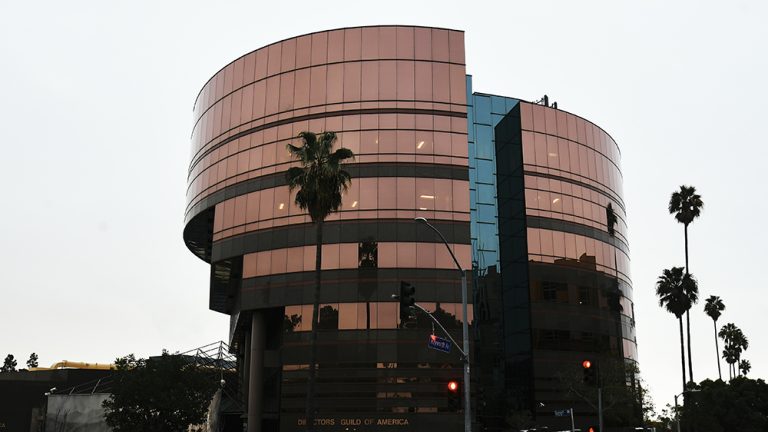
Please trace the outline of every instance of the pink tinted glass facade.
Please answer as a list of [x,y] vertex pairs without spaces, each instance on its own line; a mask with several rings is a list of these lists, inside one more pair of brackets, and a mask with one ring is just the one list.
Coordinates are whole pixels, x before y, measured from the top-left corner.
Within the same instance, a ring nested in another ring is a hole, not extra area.
[[[587,265],[602,273],[620,280],[623,288],[618,302],[628,329],[633,328],[634,319],[627,237],[626,211],[623,199],[623,179],[620,169],[620,151],[612,137],[596,125],[576,115],[541,105],[521,102],[520,106],[522,134],[526,213],[528,217],[546,218],[589,227],[606,234],[599,236],[582,234],[556,228],[527,227],[528,260],[535,262],[571,265]],[[625,330],[621,345],[612,347],[627,358],[637,360],[637,350],[633,335],[635,330]],[[610,204],[616,217],[613,236],[608,236],[608,224],[606,207]],[[541,286],[532,286],[532,301],[542,301]],[[597,300],[601,308],[610,308],[605,297]],[[573,292],[574,302],[580,294]]]
[[[211,263],[211,308],[232,315],[230,338],[235,350],[244,352],[250,326],[241,318],[261,312],[279,318],[266,323],[268,337],[279,341],[283,388],[269,397],[280,400],[281,430],[296,430],[305,402],[306,376],[299,371],[309,363],[309,343],[304,333],[312,329],[315,259],[314,228],[308,215],[296,205],[284,179],[287,168],[298,165],[286,150],[286,144],[302,145],[296,136],[301,132],[335,131],[338,139],[335,146],[351,149],[356,157],[344,166],[352,175],[351,185],[343,196],[341,208],[325,220],[318,331],[326,332],[317,357],[328,382],[318,385],[322,410],[332,418],[351,398],[338,387],[350,384],[349,369],[383,379],[384,370],[368,364],[402,364],[399,373],[415,377],[420,373],[416,365],[433,363],[439,354],[410,348],[409,330],[402,328],[398,301],[390,297],[406,279],[419,286],[419,302],[449,318],[455,333],[461,324],[460,281],[449,253],[438,237],[412,220],[423,216],[442,228],[462,268],[471,269],[466,82],[463,31],[405,26],[342,28],[287,39],[253,51],[225,66],[206,83],[195,101],[185,211],[185,240],[192,251]],[[446,414],[447,405],[428,397],[435,385],[414,380],[402,384],[396,393],[413,395],[408,400],[376,393],[356,398],[355,412],[420,412]],[[353,341],[360,350],[347,357],[336,355]],[[455,374],[459,365],[445,363],[437,375]],[[362,249],[372,246],[374,259],[364,261]]]
[[355,152],[357,163],[388,162],[434,163],[466,166],[467,151],[466,138],[466,96],[463,33],[451,30],[408,27],[367,27],[335,30],[289,39],[249,53],[223,68],[204,86],[195,103],[192,151],[187,194],[188,210],[207,195],[242,181],[284,171],[292,163],[284,146],[300,132],[330,130],[339,133],[339,143]]

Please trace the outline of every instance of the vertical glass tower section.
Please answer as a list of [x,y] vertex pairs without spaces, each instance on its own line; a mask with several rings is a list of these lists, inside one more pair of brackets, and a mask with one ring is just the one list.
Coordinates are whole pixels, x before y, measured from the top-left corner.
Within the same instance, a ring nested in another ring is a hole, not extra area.
[[[502,397],[512,404],[512,409],[531,409],[544,424],[560,425],[559,419],[552,417],[552,410],[574,407],[578,418],[590,421],[596,414],[589,406],[566,395],[565,384],[558,376],[579,370],[580,360],[587,358],[605,361],[635,362],[637,357],[625,209],[623,198],[619,148],[611,137],[599,127],[580,117],[555,108],[488,94],[470,93],[468,98],[471,225],[474,264],[477,268],[476,293],[479,362],[494,372],[494,376],[480,377],[486,387],[486,405]],[[493,350],[501,351],[504,364],[493,364]],[[471,76],[467,90],[471,92]]]
[[468,97],[468,129],[470,177],[471,229],[473,251],[473,263],[482,273],[489,267],[499,266],[496,188],[496,158],[494,128],[503,117],[518,103],[518,99],[479,93],[472,93],[472,76],[467,76]]

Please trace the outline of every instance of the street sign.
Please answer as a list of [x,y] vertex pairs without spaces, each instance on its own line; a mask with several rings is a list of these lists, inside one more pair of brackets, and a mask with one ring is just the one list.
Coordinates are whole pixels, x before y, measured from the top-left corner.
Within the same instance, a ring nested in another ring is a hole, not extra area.
[[554,415],[558,417],[566,417],[570,416],[570,410],[568,409],[564,409],[566,410],[554,410]]
[[435,335],[430,335],[428,342],[428,347],[433,349],[447,353],[450,353],[452,344],[449,340],[438,337]]

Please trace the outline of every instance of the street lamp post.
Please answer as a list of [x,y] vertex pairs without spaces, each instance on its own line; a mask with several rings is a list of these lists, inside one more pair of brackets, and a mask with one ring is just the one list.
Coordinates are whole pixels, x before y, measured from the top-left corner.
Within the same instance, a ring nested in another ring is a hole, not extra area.
[[463,322],[462,326],[463,338],[463,351],[464,355],[463,359],[464,365],[463,372],[465,409],[464,407],[464,428],[465,432],[471,432],[471,421],[470,384],[470,368],[468,330],[467,293],[467,288],[466,273],[462,268],[442,233],[429,223],[426,218],[420,217],[413,219],[425,225],[438,234],[438,235],[448,250],[456,265],[457,269],[461,274],[461,286]]
[[684,394],[685,392],[680,393],[674,396],[675,408],[675,413],[677,429],[677,432],[680,432],[680,422],[678,408],[678,398],[679,396]]
[[678,408],[678,397],[687,393],[699,392],[699,390],[695,389],[691,389],[693,390],[686,390],[674,396],[675,408],[675,412],[677,428],[677,432],[680,432],[680,422]]

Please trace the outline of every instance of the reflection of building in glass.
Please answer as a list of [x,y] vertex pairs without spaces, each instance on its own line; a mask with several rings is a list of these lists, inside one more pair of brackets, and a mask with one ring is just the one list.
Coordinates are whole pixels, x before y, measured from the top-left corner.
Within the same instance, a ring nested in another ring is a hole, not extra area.
[[[461,359],[425,348],[431,324],[423,318],[405,329],[399,324],[398,302],[391,300],[403,279],[417,286],[416,299],[459,338],[462,319],[460,284],[449,254],[438,238],[412,221],[415,216],[425,217],[444,234],[464,268],[475,267],[473,331],[476,418],[491,426],[499,421],[510,398],[532,407],[535,401],[560,402],[552,383],[555,370],[585,352],[603,352],[635,358],[626,240],[617,148],[609,136],[589,122],[562,111],[507,98],[473,93],[465,72],[463,32],[425,27],[384,26],[332,30],[288,39],[251,52],[224,67],[204,86],[195,102],[184,236],[190,250],[211,265],[210,308],[231,315],[230,343],[239,356],[249,415],[267,430],[303,430],[315,262],[314,227],[289,195],[284,173],[292,163],[284,146],[302,131],[337,131],[340,145],[353,149],[357,159],[346,167],[354,178],[340,210],[325,222],[319,323],[318,419],[335,426],[363,419],[396,423],[410,431],[434,427],[462,431],[463,415],[450,411],[443,385],[461,376]],[[607,233],[607,204],[615,210],[615,236]]]

